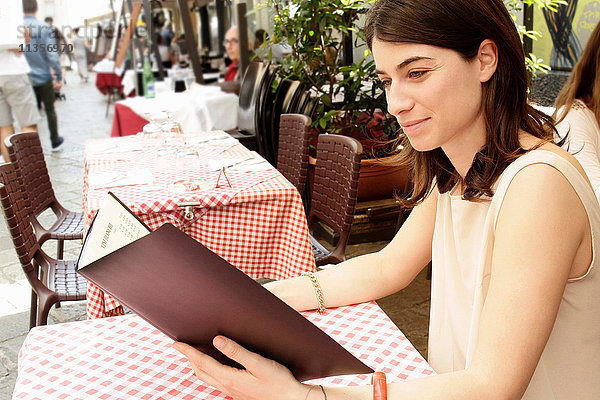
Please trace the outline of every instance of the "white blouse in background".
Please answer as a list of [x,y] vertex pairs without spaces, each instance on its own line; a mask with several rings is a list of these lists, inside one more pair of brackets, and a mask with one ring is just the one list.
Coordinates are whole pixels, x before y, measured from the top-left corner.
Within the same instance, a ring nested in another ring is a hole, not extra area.
[[[557,126],[561,138],[565,136],[568,131],[568,137],[563,147],[577,159],[582,166],[590,181],[595,192],[596,198],[600,200],[600,128],[593,112],[584,103],[576,99],[565,117]],[[562,115],[563,107],[558,112],[558,116]]]

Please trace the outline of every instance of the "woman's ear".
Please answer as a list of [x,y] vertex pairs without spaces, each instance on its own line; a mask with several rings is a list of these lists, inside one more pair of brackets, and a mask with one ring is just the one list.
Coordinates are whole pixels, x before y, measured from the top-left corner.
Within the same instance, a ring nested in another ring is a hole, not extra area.
[[477,57],[479,64],[480,82],[487,82],[493,75],[496,70],[498,62],[498,49],[496,44],[493,40],[489,39],[485,39],[480,45]]

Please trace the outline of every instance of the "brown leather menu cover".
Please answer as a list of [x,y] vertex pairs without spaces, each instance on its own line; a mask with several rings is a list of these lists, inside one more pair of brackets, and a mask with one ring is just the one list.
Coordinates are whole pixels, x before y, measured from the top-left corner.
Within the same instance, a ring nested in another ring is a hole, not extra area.
[[231,338],[250,350],[277,361],[289,368],[297,379],[304,380],[337,375],[368,373],[374,372],[321,330],[259,284],[203,245],[170,224],[166,224],[155,231],[80,269],[79,273],[174,340],[187,343],[225,364],[240,367],[213,347],[212,340],[218,334]]

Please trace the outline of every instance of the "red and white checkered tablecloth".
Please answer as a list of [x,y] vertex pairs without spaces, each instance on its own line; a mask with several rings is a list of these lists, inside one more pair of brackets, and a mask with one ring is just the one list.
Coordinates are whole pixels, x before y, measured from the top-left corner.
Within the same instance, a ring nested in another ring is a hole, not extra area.
[[[187,360],[171,347],[172,340],[134,314],[118,317],[37,327],[30,331],[19,353],[18,375],[12,400],[83,399],[123,400],[136,399],[225,399],[225,395],[196,378]],[[371,302],[327,310],[323,316],[313,312],[302,313],[311,321],[336,340],[350,352],[373,369],[386,372],[389,383],[399,381],[435,375],[432,369],[400,331],[375,303]],[[370,374],[331,377],[310,381],[310,383],[333,386],[370,385]]]
[[[306,271],[315,271],[315,266],[302,199],[296,189],[274,167],[265,171],[245,172],[227,171],[230,188],[221,176],[218,189],[198,194],[178,194],[170,190],[172,183],[180,179],[209,181],[216,182],[219,173],[208,167],[208,160],[244,159],[253,155],[238,142],[220,141],[192,146],[180,146],[186,149],[192,148],[198,155],[194,157],[160,157],[156,155],[160,146],[136,136],[95,140],[86,142],[83,194],[83,207],[87,229],[107,192],[111,191],[140,217],[152,229],[156,229],[168,221],[215,252],[248,275],[254,278],[262,277],[281,279],[299,275]],[[153,185],[137,185],[102,188],[89,187],[92,175],[109,173],[115,171],[124,173],[132,169],[144,168],[152,171]],[[120,304],[92,284],[88,282],[87,305],[88,318],[96,318],[123,314]],[[194,207],[194,217],[190,222],[184,218],[185,210],[178,207],[177,203],[195,201],[201,205]],[[207,132],[203,135],[222,135],[224,132]]]

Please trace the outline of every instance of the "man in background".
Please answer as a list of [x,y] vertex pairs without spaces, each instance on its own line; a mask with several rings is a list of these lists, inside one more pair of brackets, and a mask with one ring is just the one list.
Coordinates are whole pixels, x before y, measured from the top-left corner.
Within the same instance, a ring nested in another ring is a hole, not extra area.
[[[15,132],[13,125],[13,113],[22,131],[37,131],[37,123],[39,116],[35,101],[35,97],[28,74],[30,69],[23,55],[17,48],[8,50],[0,50],[0,145],[2,155],[5,161],[9,161],[8,154],[4,142],[6,138]],[[30,36],[26,32],[26,37]],[[30,40],[26,38],[26,43]]]
[[[56,43],[51,27],[47,24],[34,18],[38,9],[37,0],[23,0],[23,7],[25,24],[31,35],[30,50],[25,52],[25,56],[31,70],[30,75],[32,85],[37,97],[40,99],[44,106],[47,118],[52,150],[55,151],[59,150],[64,142],[64,138],[58,135],[58,124],[57,117],[54,106],[55,96],[55,90],[58,91],[62,86],[62,73],[59,61],[59,49]],[[54,82],[50,68],[54,73]]]
[[160,34],[162,38],[163,43],[166,47],[170,47],[173,39],[174,37],[174,33],[172,29],[172,25],[171,22],[167,22],[163,28]]
[[53,37],[59,47],[59,62],[61,67],[63,79],[63,84],[66,84],[66,75],[65,77],[66,70],[70,65],[72,56],[71,52],[69,48],[67,39],[60,30],[54,25],[52,17],[48,16],[43,20],[52,28]]

